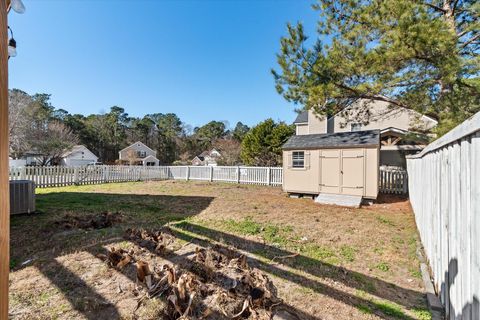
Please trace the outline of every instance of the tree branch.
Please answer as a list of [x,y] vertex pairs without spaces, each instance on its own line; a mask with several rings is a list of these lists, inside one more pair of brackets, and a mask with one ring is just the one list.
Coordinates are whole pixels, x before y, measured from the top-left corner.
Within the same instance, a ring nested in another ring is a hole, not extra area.
[[477,33],[476,35],[471,38],[461,45],[461,48],[464,48],[473,42],[480,38],[480,33]]
[[424,4],[433,9],[440,12],[445,13],[446,13],[446,9],[445,11],[444,9],[433,4],[428,2],[425,2]]

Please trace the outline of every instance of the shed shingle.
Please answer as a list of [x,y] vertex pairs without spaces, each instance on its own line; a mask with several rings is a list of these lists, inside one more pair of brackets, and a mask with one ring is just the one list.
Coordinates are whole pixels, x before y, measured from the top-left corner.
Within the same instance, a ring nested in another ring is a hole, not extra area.
[[328,134],[320,134],[298,135],[293,136],[281,147],[285,150],[298,149],[310,149],[333,148],[358,147],[370,147],[374,146],[379,147],[380,141],[380,130],[370,130],[366,131],[344,132]]

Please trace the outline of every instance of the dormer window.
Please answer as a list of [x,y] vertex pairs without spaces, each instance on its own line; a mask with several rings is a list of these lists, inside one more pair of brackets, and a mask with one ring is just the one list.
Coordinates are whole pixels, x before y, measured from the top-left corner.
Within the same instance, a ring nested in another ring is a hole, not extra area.
[[362,124],[360,123],[351,123],[351,132],[357,131],[361,131],[362,129]]
[[143,158],[146,157],[146,152],[144,151],[137,151],[137,155],[139,158]]

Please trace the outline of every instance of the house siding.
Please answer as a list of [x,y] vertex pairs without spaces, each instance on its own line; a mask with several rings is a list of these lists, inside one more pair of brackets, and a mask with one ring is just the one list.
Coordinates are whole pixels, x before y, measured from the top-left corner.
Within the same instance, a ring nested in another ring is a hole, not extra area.
[[[415,128],[421,131],[426,131],[433,128],[437,123],[436,121],[420,114],[414,111],[403,108],[390,108],[388,103],[381,101],[369,102],[368,108],[371,114],[368,124],[362,124],[361,130],[383,129],[392,127],[408,131]],[[362,102],[357,102],[338,114],[328,119],[325,117],[319,117],[311,110],[308,111],[308,124],[296,123],[296,134],[299,135],[329,133],[344,132],[351,132],[351,124],[358,122],[354,116],[359,113],[354,111],[357,108],[362,108]]]
[[[290,193],[319,194],[321,190],[320,183],[322,180],[322,175],[320,159],[321,154],[330,154],[334,152],[341,154],[342,152],[346,154],[353,152],[357,153],[359,152],[363,154],[365,158],[363,162],[363,190],[346,190],[342,191],[342,182],[340,177],[340,182],[339,187],[326,193],[331,193],[356,194],[360,192],[363,197],[368,198],[375,199],[378,194],[379,147],[359,148],[345,148],[339,147],[337,148],[306,150],[289,150],[283,152],[283,172],[284,176],[283,185],[283,190]],[[309,154],[308,165],[306,168],[293,168],[289,166],[289,160],[290,156],[293,151],[303,151]]]
[[122,160],[129,160],[128,153],[130,150],[134,150],[135,152],[144,151],[145,153],[145,157],[143,158],[150,156],[150,155],[156,157],[156,152],[151,150],[151,149],[142,143],[137,142],[119,152],[119,159]]
[[[387,102],[377,101],[371,103],[369,106],[369,110],[371,114],[368,124],[362,124],[361,130],[383,129],[392,127],[408,131],[417,128],[423,130],[427,130],[432,128],[436,125],[435,121],[424,116],[414,111],[402,108],[398,108],[392,109]],[[361,108],[358,102],[343,112],[341,112],[332,119],[334,132],[342,132],[351,131],[351,124],[357,122],[356,120],[350,121],[348,120],[356,117],[355,116],[359,112],[354,112],[355,108]],[[346,116],[346,112],[351,112],[350,116]]]

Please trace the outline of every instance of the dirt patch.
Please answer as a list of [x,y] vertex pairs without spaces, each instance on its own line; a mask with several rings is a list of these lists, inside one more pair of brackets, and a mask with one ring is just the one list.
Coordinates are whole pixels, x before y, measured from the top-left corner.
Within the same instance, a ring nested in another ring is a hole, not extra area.
[[115,223],[118,223],[122,221],[122,215],[117,212],[103,212],[99,214],[79,215],[67,214],[60,220],[54,222],[54,225],[59,228],[68,230],[71,229],[83,229],[85,230],[111,228]]

